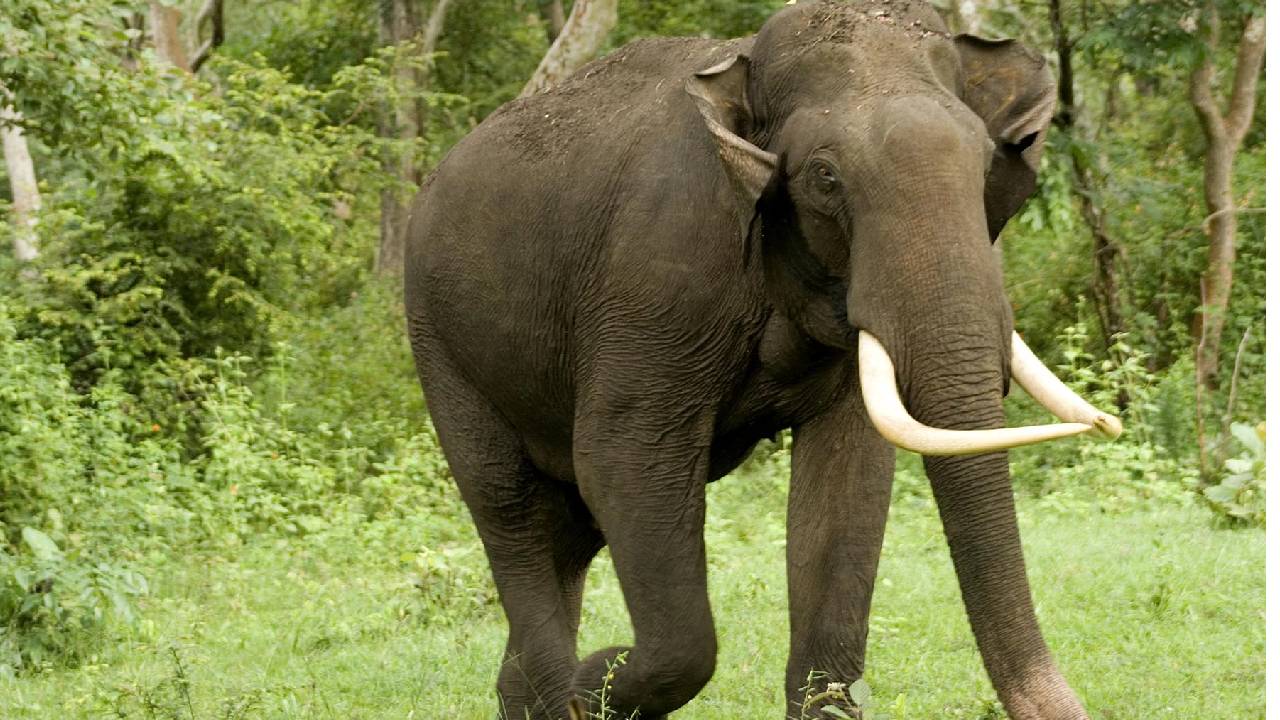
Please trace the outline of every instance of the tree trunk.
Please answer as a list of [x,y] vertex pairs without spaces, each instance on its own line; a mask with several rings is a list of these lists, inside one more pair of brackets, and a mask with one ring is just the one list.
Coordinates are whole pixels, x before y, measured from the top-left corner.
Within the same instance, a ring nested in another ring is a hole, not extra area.
[[[20,120],[21,116],[12,107],[4,106],[0,108],[0,136],[3,142],[3,150],[7,174],[9,178],[13,195],[14,255],[20,262],[29,262],[39,255],[37,238],[34,227],[41,200],[28,144],[22,129],[13,123]],[[1,87],[0,98],[8,94]]]
[[[1103,344],[1108,348],[1126,328],[1123,309],[1124,303],[1119,280],[1118,266],[1122,258],[1122,249],[1108,231],[1106,214],[1099,197],[1100,182],[1083,153],[1074,148],[1080,141],[1079,109],[1074,94],[1073,40],[1069,37],[1063,22],[1059,0],[1049,0],[1049,16],[1059,62],[1059,108],[1056,123],[1072,144],[1073,190],[1081,205],[1082,214],[1093,239],[1093,275],[1091,291],[1101,330],[1104,335]],[[1100,163],[1104,160],[1099,156],[1096,160]],[[1125,398],[1119,398],[1123,407]]]
[[1232,184],[1234,161],[1254,115],[1257,82],[1265,52],[1265,20],[1263,16],[1252,17],[1245,24],[1238,48],[1234,82],[1228,112],[1222,114],[1213,87],[1213,54],[1218,38],[1218,20],[1212,8],[1208,20],[1210,24],[1210,45],[1201,63],[1193,70],[1190,80],[1190,96],[1207,142],[1204,172],[1204,194],[1207,211],[1208,261],[1202,280],[1201,313],[1193,330],[1197,342],[1196,361],[1197,384],[1209,392],[1217,388],[1221,339],[1227,316],[1235,262],[1237,221]]
[[[193,46],[198,48],[190,63],[191,72],[197,72],[200,68],[209,58],[214,50],[224,42],[225,36],[223,13],[223,0],[206,0],[196,17],[193,30],[194,39]],[[210,25],[210,38],[201,43],[200,39],[201,28],[207,19]]]
[[140,12],[135,12],[122,19],[122,25],[126,31],[137,31],[137,33],[130,36],[125,45],[121,61],[124,68],[130,71],[136,70],[144,43],[146,24],[146,15]]
[[[412,195],[406,192],[407,187],[416,188],[420,183],[421,177],[415,161],[413,144],[422,130],[422,116],[417,97],[420,85],[427,81],[419,76],[411,63],[397,62],[392,71],[397,93],[396,104],[383,124],[383,136],[399,140],[399,145],[384,161],[384,169],[398,180],[403,187],[384,189],[381,198],[380,242],[376,263],[376,273],[385,276],[397,276],[403,272],[405,237]],[[417,39],[417,51],[426,56],[433,54],[442,32],[450,0],[437,0],[425,25],[420,28],[412,0],[389,0],[383,5],[381,31],[386,44],[397,44]]]
[[521,93],[522,98],[562,82],[581,66],[592,60],[602,47],[618,20],[618,0],[577,0],[562,30],[543,58]]
[[1265,53],[1265,18],[1261,15],[1249,18],[1245,24],[1237,50],[1235,74],[1227,113],[1223,115],[1213,88],[1214,73],[1213,56],[1219,40],[1219,18],[1211,6],[1205,13],[1209,31],[1208,46],[1199,65],[1192,70],[1189,85],[1190,99],[1206,138],[1206,153],[1204,171],[1204,195],[1208,214],[1204,222],[1208,239],[1207,267],[1201,278],[1201,308],[1194,324],[1196,379],[1197,433],[1200,459],[1200,479],[1203,486],[1212,483],[1218,471],[1209,444],[1208,418],[1212,416],[1211,399],[1218,386],[1221,339],[1228,315],[1236,251],[1237,218],[1232,183],[1234,161],[1253,118],[1258,77]]
[[[383,163],[384,171],[404,184],[416,184],[412,140],[417,137],[420,128],[416,102],[413,98],[416,80],[412,66],[397,59],[391,71],[397,97],[382,124],[382,136],[402,141],[396,149],[387,153]],[[402,186],[382,190],[381,197],[380,239],[376,263],[377,273],[381,275],[397,275],[402,271],[403,257],[403,234],[407,221],[407,206],[406,191]],[[381,36],[386,45],[397,45],[412,39],[416,32],[411,0],[386,0],[381,5]]]
[[556,39],[563,30],[565,23],[565,15],[562,0],[540,0],[538,4],[540,13],[546,25],[546,30],[549,43],[554,43]]
[[182,14],[178,8],[165,5],[157,0],[151,0],[149,9],[153,41],[158,57],[163,61],[186,72],[192,68],[179,30]]

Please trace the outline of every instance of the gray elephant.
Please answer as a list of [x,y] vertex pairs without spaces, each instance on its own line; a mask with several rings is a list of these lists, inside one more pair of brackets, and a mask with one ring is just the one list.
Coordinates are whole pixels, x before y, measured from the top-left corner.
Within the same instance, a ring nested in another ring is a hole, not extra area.
[[[483,541],[510,629],[497,684],[503,718],[558,718],[592,711],[606,668],[615,667],[608,703],[622,717],[660,718],[690,701],[715,671],[717,642],[708,596],[703,537],[705,485],[737,467],[759,440],[790,427],[794,433],[787,525],[790,652],[786,675],[790,715],[796,712],[811,671],[848,683],[863,674],[869,608],[889,503],[895,444],[923,453],[973,631],[999,698],[1015,720],[1085,718],[1085,711],[1051,659],[1036,621],[1023,562],[1005,448],[1089,430],[1115,436],[1120,424],[1065,389],[1016,337],[992,240],[1032,192],[1056,90],[1043,59],[1015,42],[952,36],[926,1],[797,4],[776,13],[753,39],[642,39],[586,67],[560,88],[502,106],[453,150],[421,189],[409,228],[404,281],[408,329],[421,381],[444,452]],[[584,576],[592,557],[608,543],[634,630],[634,647],[599,649],[580,660],[576,645]],[[1012,377],[1067,423],[1034,428],[1005,428],[1002,401]]]

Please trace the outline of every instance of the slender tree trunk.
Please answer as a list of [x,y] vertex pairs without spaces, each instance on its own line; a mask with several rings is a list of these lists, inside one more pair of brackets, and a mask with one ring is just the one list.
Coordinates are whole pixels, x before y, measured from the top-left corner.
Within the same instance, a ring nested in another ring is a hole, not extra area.
[[[225,37],[223,10],[224,0],[207,0],[196,16],[193,30],[194,40],[192,46],[198,48],[191,60],[190,66],[191,72],[197,72],[204,63],[211,57],[213,50],[223,44]],[[210,26],[210,38],[201,42],[201,29],[207,20]]]
[[602,47],[618,20],[618,0],[577,0],[562,30],[541,61],[521,93],[522,98],[562,82],[581,66],[592,60]]
[[1198,384],[1207,390],[1217,389],[1221,338],[1227,317],[1236,251],[1237,218],[1232,183],[1234,161],[1252,121],[1256,100],[1257,81],[1265,53],[1265,17],[1260,15],[1249,19],[1245,24],[1238,47],[1234,83],[1227,113],[1223,115],[1213,88],[1214,73],[1213,54],[1219,36],[1217,15],[1209,9],[1210,45],[1201,63],[1193,70],[1190,80],[1190,98],[1207,141],[1204,171],[1204,195],[1207,209],[1208,261],[1202,280],[1201,314],[1194,329],[1197,342],[1196,363]]
[[538,0],[539,11],[546,25],[546,30],[549,43],[554,43],[556,39],[563,30],[565,23],[565,15],[562,0]]
[[[11,107],[3,105],[0,109],[0,138],[2,138],[4,158],[13,196],[14,254],[19,261],[28,262],[35,259],[39,254],[37,238],[34,227],[41,200],[29,147],[22,129],[13,123],[20,120],[21,116]],[[0,101],[9,93],[0,87]]]
[[1201,278],[1201,310],[1194,323],[1197,414],[1197,433],[1199,445],[1201,484],[1211,484],[1218,471],[1209,444],[1208,418],[1212,416],[1211,399],[1219,384],[1219,362],[1221,341],[1228,314],[1236,251],[1237,218],[1232,183],[1234,161],[1253,118],[1258,78],[1265,54],[1265,17],[1261,15],[1248,18],[1238,45],[1233,85],[1227,111],[1223,114],[1214,90],[1214,55],[1220,35],[1219,18],[1211,5],[1205,16],[1208,26],[1208,46],[1200,64],[1192,70],[1189,85],[1190,100],[1204,133],[1207,143],[1204,171],[1204,195],[1208,213],[1205,223],[1208,245],[1207,267]]
[[[413,99],[416,80],[412,67],[397,60],[391,71],[397,97],[383,122],[382,135],[401,141],[401,146],[384,157],[384,170],[404,184],[416,184],[416,174],[414,170],[412,140],[417,137],[419,130],[417,106]],[[381,275],[396,275],[401,271],[403,260],[403,233],[407,219],[407,204],[404,187],[383,189],[381,197],[380,240],[375,270]],[[381,4],[381,35],[385,44],[397,45],[412,39],[416,32],[412,9],[411,0],[384,0]]]
[[[384,160],[384,169],[404,186],[416,188],[420,184],[421,176],[415,161],[413,144],[422,131],[422,112],[417,99],[419,89],[427,80],[419,77],[412,64],[399,62],[392,70],[398,98],[383,126],[383,135],[400,141],[399,147]],[[388,0],[383,4],[381,29],[384,42],[393,45],[416,39],[418,53],[427,56],[433,54],[443,30],[450,0],[437,0],[425,25],[419,25],[412,0]],[[378,275],[397,276],[403,271],[405,236],[412,197],[403,187],[384,190],[381,197],[381,220],[379,249],[376,264]]]
[[160,59],[184,71],[190,71],[191,67],[186,48],[179,30],[182,14],[178,8],[165,5],[157,0],[152,0],[149,7],[151,28],[154,45]]
[[146,15],[140,12],[135,12],[122,19],[122,25],[126,31],[137,31],[135,35],[130,36],[125,46],[121,64],[128,70],[132,71],[137,69],[138,62],[144,43],[146,23]]
[[[1093,239],[1093,275],[1091,293],[1104,337],[1104,346],[1110,347],[1118,335],[1125,332],[1124,303],[1118,269],[1122,256],[1121,247],[1109,232],[1106,214],[1099,197],[1100,182],[1096,176],[1096,170],[1082,153],[1073,151],[1071,155],[1073,176],[1073,191],[1080,203],[1082,214]],[[1059,108],[1056,123],[1073,145],[1080,142],[1079,108],[1074,93],[1074,42],[1069,36],[1064,24],[1059,0],[1049,0],[1049,16],[1059,62]],[[1104,159],[1099,156],[1094,160],[1100,164]]]

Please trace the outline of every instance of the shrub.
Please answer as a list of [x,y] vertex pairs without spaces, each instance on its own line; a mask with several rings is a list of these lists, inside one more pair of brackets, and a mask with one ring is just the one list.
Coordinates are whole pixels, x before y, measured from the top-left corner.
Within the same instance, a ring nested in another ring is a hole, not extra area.
[[1204,489],[1204,494],[1213,509],[1220,514],[1242,524],[1265,524],[1265,427],[1262,423],[1255,426],[1245,423],[1232,423],[1231,432],[1238,453],[1224,462],[1225,470],[1221,481]]
[[125,370],[125,377],[159,381],[149,369],[185,358],[212,356],[217,347],[258,355],[269,354],[272,332],[283,313],[343,301],[359,283],[371,256],[371,244],[356,239],[354,224],[335,215],[335,201],[351,202],[349,187],[367,182],[377,186],[378,140],[362,129],[327,125],[322,109],[329,96],[291,83],[281,71],[222,60],[220,92],[200,84],[188,90],[145,72],[115,78],[114,92],[138,95],[128,141],[74,151],[87,177],[65,179],[52,196],[41,223],[43,285],[31,298],[37,323],[31,331],[60,341],[80,385],[94,382],[109,368]]
[[105,625],[109,617],[131,623],[134,618],[133,604],[136,597],[146,593],[147,583],[141,574],[123,564],[93,561],[75,553],[65,553],[46,533],[26,526],[21,533],[25,550],[12,554],[0,546],[0,674],[11,675],[20,670],[56,664],[70,664],[82,659],[105,637]]

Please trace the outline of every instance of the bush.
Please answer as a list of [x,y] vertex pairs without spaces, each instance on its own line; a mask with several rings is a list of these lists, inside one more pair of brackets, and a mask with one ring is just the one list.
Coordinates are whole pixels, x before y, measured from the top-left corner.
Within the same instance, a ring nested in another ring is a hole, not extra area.
[[1225,471],[1221,481],[1204,489],[1204,494],[1211,506],[1220,514],[1242,524],[1265,525],[1265,478],[1266,472],[1265,449],[1265,424],[1253,426],[1246,423],[1232,423],[1231,432],[1238,453],[1224,462]]
[[273,331],[284,313],[343,301],[360,282],[373,254],[362,225],[335,215],[335,202],[351,203],[350,187],[367,183],[377,187],[378,140],[359,128],[328,126],[322,110],[330,95],[291,84],[283,72],[220,60],[220,87],[175,85],[152,72],[119,77],[114,92],[138,97],[127,142],[73,150],[86,176],[66,179],[52,196],[41,223],[43,253],[40,265],[45,281],[30,299],[35,322],[29,331],[59,340],[80,386],[93,383],[108,369],[123,369],[127,378],[147,378],[140,385],[164,383],[156,374],[180,358],[209,357],[220,347],[256,355],[268,355]]
[[128,623],[134,620],[134,600],[147,592],[147,583],[141,574],[123,564],[93,561],[80,555],[64,553],[48,535],[34,528],[26,527],[21,532],[25,551],[14,554],[0,546],[0,675],[11,675],[21,670],[59,664],[72,664],[84,658],[104,639],[107,619],[113,618]]
[[[1039,497],[1052,497],[1054,502],[1071,506],[1085,505],[1112,512],[1160,501],[1181,503],[1191,501],[1197,480],[1194,428],[1194,394],[1185,391],[1188,364],[1181,362],[1161,377],[1147,369],[1147,355],[1122,337],[1116,339],[1106,356],[1098,357],[1091,352],[1090,323],[1080,319],[1063,330],[1055,343],[1064,362],[1056,369],[1068,386],[1101,409],[1118,414],[1125,424],[1125,433],[1112,443],[1094,438],[1042,444],[1011,452],[1012,473],[1017,487]],[[1009,413],[1011,425],[1051,422],[1045,410],[1020,391],[1010,396]],[[1078,317],[1084,314],[1083,300],[1077,302]]]

